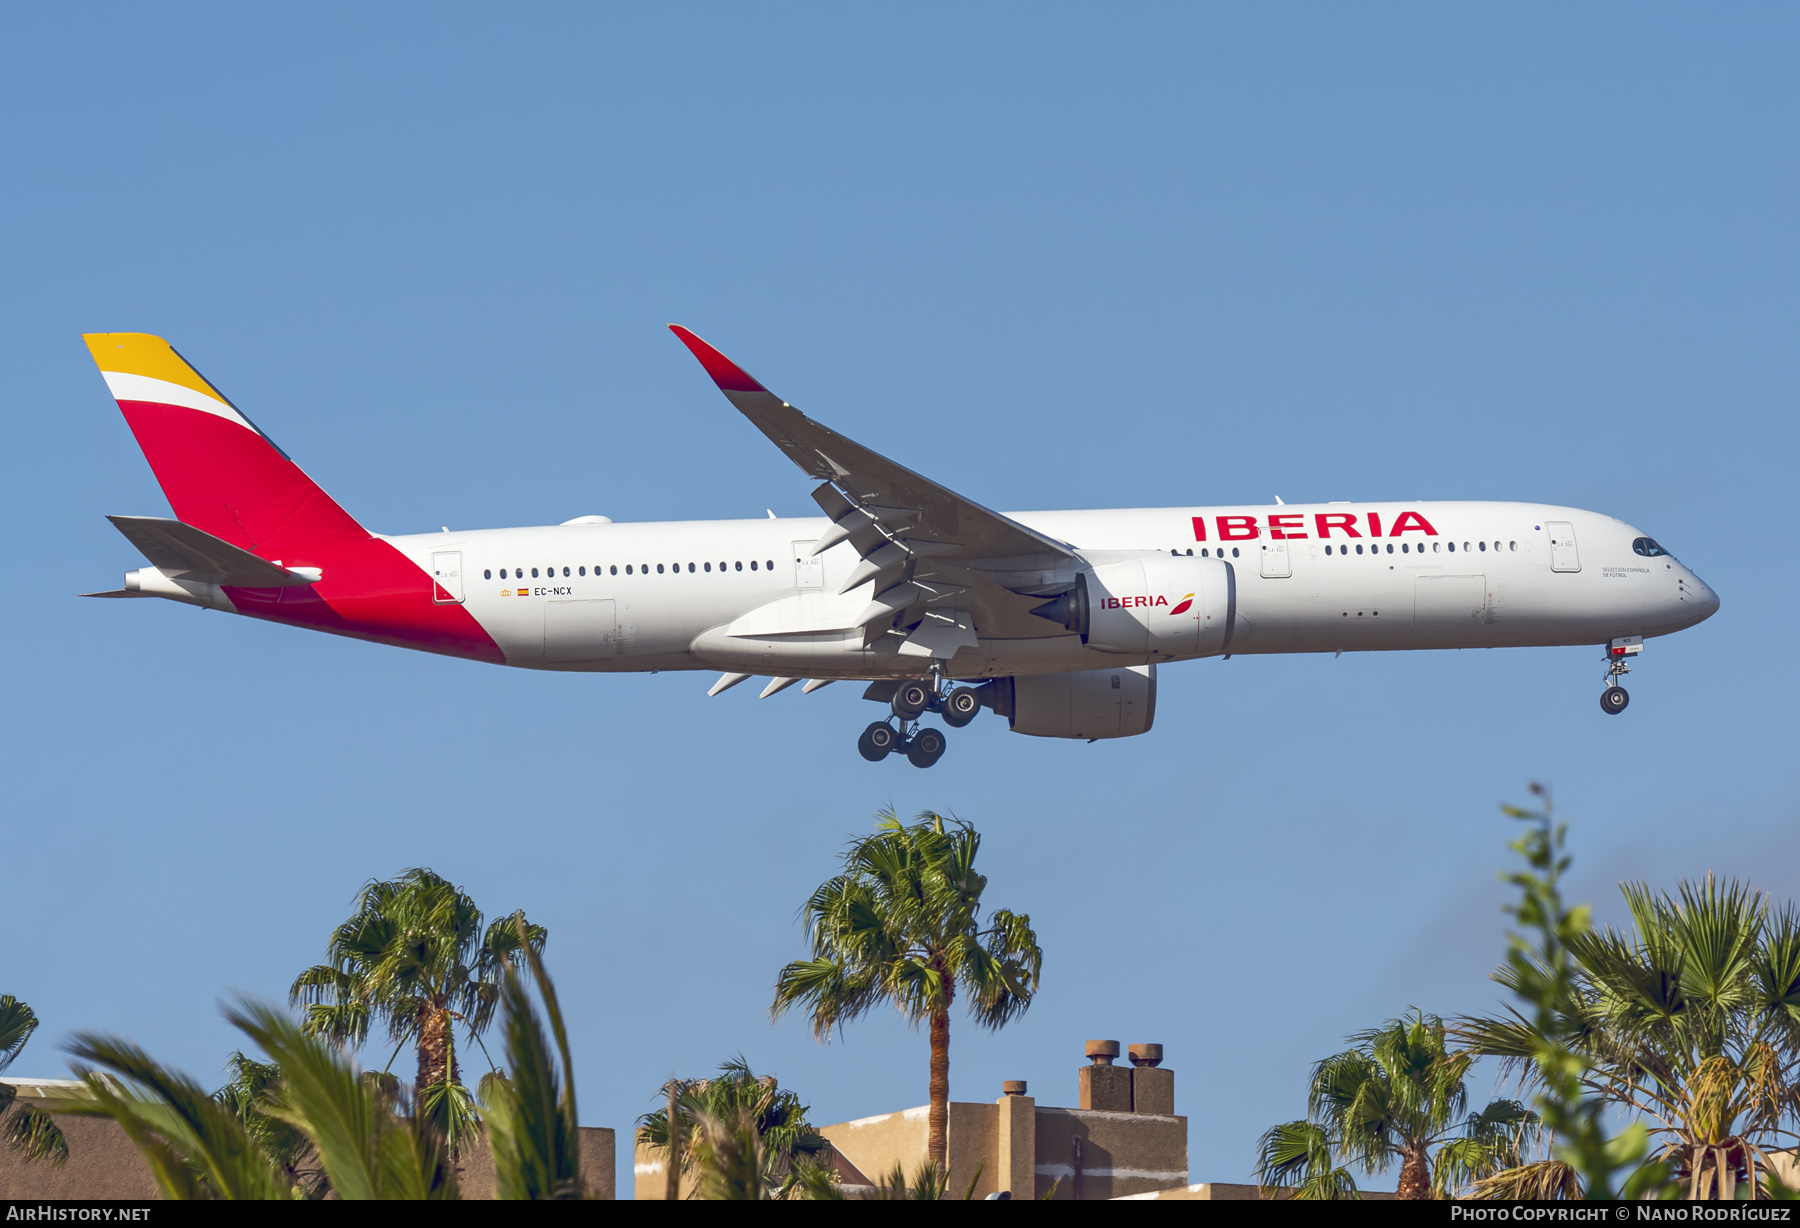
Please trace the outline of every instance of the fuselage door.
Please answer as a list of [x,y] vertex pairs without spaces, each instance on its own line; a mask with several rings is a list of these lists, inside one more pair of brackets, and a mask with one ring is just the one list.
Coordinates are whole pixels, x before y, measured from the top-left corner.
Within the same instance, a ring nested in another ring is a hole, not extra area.
[[572,662],[599,660],[619,655],[620,640],[615,600],[611,599],[554,599],[544,602],[543,652],[545,661]]
[[1265,578],[1286,578],[1291,576],[1291,565],[1288,544],[1285,540],[1264,540],[1261,544],[1261,575]]
[[1544,526],[1550,540],[1552,572],[1577,572],[1581,570],[1575,533],[1571,522],[1546,522]]
[[433,601],[437,604],[457,604],[463,602],[464,596],[461,561],[462,555],[461,551],[434,552],[431,557],[433,586]]
[[792,555],[794,559],[796,587],[801,590],[818,589],[824,587],[824,563],[823,556],[814,556],[812,552],[817,543],[813,541],[792,542]]

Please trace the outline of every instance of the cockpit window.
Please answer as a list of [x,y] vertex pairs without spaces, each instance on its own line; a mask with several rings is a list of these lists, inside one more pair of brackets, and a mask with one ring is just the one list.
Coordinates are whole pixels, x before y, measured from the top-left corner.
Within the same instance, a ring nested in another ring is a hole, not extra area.
[[1669,553],[1655,541],[1647,537],[1639,537],[1633,541],[1633,549],[1636,554],[1646,557],[1655,557],[1664,556]]

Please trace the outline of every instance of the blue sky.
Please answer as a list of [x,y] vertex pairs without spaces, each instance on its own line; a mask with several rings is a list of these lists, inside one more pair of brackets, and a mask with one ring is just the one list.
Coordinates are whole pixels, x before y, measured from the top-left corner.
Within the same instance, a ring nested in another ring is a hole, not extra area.
[[[572,1020],[583,1120],[626,1130],[670,1073],[699,1074],[736,1051],[797,1089],[824,1123],[925,1101],[926,1038],[881,1014],[825,1046],[766,1012],[775,970],[803,952],[794,912],[877,808],[954,810],[981,827],[992,902],[1031,913],[1047,955],[1041,997],[1001,1036],[954,1025],[952,1095],[985,1100],[1019,1077],[1046,1103],[1072,1103],[1084,1039],[1164,1042],[1197,1180],[1244,1180],[1260,1130],[1301,1112],[1307,1063],[1410,1005],[1449,1014],[1495,1003],[1508,827],[1495,806],[1545,778],[1573,823],[1577,891],[1616,918],[1617,880],[1739,873],[1784,898],[1796,894],[1791,535],[1797,307],[1797,14],[1789,7],[1106,6],[170,6],[12,6],[0,14],[3,120],[0,487],[12,528],[3,852],[10,931],[0,981],[46,1021],[17,1071],[59,1073],[54,1038],[76,1028],[116,1029],[210,1081],[235,1043],[215,1004],[232,991],[279,997],[368,879],[424,863],[467,887],[493,915],[521,906],[551,929],[549,958]],[[662,324],[685,322],[804,410],[989,506],[1024,509],[1371,498],[1540,500],[1604,510],[1655,534],[1722,594],[1718,617],[1644,652],[1623,717],[1600,713],[1598,652],[1570,649],[1229,660],[1165,669],[1153,733],[1097,746],[1019,738],[985,717],[929,772],[857,759],[852,739],[875,712],[851,688],[705,699],[708,675],[564,677],[437,659],[159,603],[79,602],[140,561],[102,516],[168,512],[78,338],[84,330],[166,335],[367,525],[388,532],[565,521],[809,515],[808,482],[722,400]]]

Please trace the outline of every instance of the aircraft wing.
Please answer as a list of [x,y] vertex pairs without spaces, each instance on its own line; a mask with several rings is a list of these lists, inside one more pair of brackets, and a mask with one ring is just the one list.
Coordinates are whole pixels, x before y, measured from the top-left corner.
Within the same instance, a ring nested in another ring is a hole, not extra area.
[[948,656],[974,642],[975,631],[990,637],[1041,637],[1056,631],[1029,612],[1044,597],[1072,586],[1078,557],[1070,546],[978,504],[815,421],[776,396],[728,358],[686,328],[669,325],[733,405],[808,475],[823,482],[812,495],[835,525],[818,541],[818,552],[848,540],[864,560],[851,572],[842,592],[873,580],[873,598],[863,624],[873,637],[909,627],[910,655]]

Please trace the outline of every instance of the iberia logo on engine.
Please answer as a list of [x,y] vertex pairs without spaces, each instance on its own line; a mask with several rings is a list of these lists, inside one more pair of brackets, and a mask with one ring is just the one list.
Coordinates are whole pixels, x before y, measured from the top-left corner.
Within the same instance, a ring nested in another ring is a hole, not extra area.
[[[1170,602],[1164,595],[1149,596],[1107,597],[1102,599],[1101,608],[1108,609],[1157,607],[1169,606]],[[1169,612],[1170,616],[1182,614],[1191,608],[1195,594],[1191,592],[1182,597]]]

